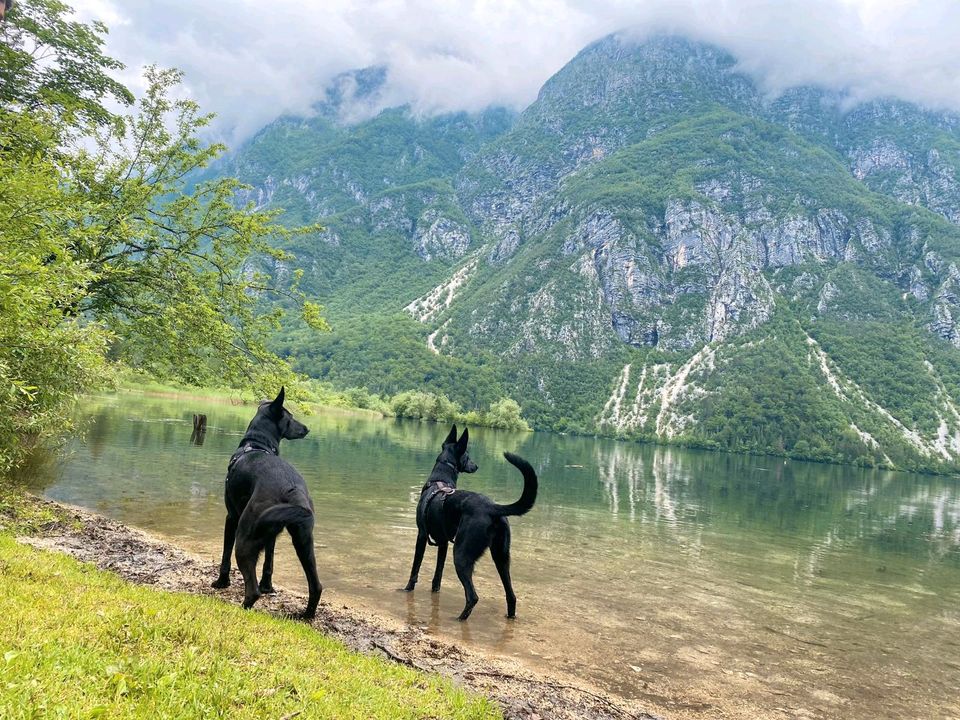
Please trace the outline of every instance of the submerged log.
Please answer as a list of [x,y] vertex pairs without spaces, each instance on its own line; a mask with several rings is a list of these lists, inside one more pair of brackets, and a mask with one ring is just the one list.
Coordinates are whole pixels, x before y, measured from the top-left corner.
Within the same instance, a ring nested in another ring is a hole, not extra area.
[[193,414],[193,431],[191,437],[191,443],[202,447],[205,436],[207,427],[207,416],[204,414]]
[[207,420],[207,416],[204,414],[193,414],[193,426],[195,432],[206,432]]

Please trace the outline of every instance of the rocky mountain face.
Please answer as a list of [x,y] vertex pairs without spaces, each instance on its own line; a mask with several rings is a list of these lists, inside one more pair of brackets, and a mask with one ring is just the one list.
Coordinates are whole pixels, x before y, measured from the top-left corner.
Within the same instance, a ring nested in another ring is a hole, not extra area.
[[[457,396],[464,384],[478,383],[469,368],[483,365],[488,392],[513,394],[537,426],[902,467],[948,468],[960,461],[960,147],[960,119],[895,101],[876,101],[850,108],[843,94],[798,87],[771,101],[737,70],[735,58],[720,49],[667,36],[638,44],[610,36],[588,47],[545,84],[536,101],[517,117],[505,111],[421,119],[394,108],[361,123],[345,124],[329,107],[310,120],[286,119],[269,126],[234,158],[230,170],[253,185],[251,200],[286,207],[295,220],[324,223],[326,232],[293,249],[345,334],[326,339],[286,338],[305,369],[333,380],[393,391],[421,383]],[[392,352],[397,341],[376,346],[375,316],[418,345],[396,357],[397,378],[364,375],[365,357]],[[364,75],[363,98],[375,92],[377,75]]]

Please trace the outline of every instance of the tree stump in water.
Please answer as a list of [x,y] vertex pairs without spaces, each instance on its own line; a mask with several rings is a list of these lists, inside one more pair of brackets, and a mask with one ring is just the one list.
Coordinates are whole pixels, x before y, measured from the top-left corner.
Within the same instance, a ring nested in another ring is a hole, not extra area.
[[196,445],[201,446],[204,440],[207,427],[207,416],[204,414],[193,414],[193,431],[191,437],[191,442]]

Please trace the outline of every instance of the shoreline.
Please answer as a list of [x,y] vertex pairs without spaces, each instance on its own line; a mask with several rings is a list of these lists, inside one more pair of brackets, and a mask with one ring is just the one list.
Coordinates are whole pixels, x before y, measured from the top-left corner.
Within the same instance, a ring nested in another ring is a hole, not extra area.
[[[677,449],[723,455],[772,458],[785,461],[852,468],[859,470],[960,478],[960,470],[953,468],[941,468],[924,466],[912,468],[879,465],[871,466],[829,459],[767,452],[762,450],[733,450],[714,447],[703,441],[684,439],[672,440],[599,432],[560,431],[549,429],[531,428],[530,430],[508,431],[542,433],[560,436],[570,436],[649,446],[666,449]],[[238,406],[255,404],[255,400],[229,396],[226,391],[196,388],[196,392],[171,386],[167,388],[153,387],[141,388],[128,384],[121,384],[116,389],[102,394],[134,393],[157,398],[202,400]],[[308,402],[300,405],[309,406],[308,414],[321,412],[372,419],[395,419],[413,422],[427,422],[445,426],[446,421],[422,418],[413,418],[388,415],[373,409]],[[506,430],[492,426],[478,425],[486,429]]]
[[[256,405],[256,400],[238,397],[233,397],[226,394],[204,393],[202,388],[197,388],[198,392],[172,387],[168,389],[150,388],[143,389],[126,385],[122,385],[116,389],[93,394],[85,397],[109,396],[115,394],[136,394],[154,398],[195,400],[240,407]],[[308,402],[295,404],[302,406],[307,406],[309,415],[321,411],[328,413],[376,419],[387,419],[391,417],[376,410]]]
[[[310,623],[316,630],[343,643],[351,650],[383,656],[395,662],[429,673],[438,673],[471,691],[489,697],[501,707],[505,718],[519,720],[660,720],[633,703],[611,695],[576,678],[533,671],[516,661],[469,650],[393,619],[341,603],[332,604],[321,601],[316,618]],[[65,518],[48,524],[35,534],[17,537],[18,541],[39,549],[61,552],[115,574],[131,583],[151,586],[165,591],[207,595],[222,598],[226,603],[241,604],[243,582],[234,568],[230,589],[216,591],[208,583],[216,574],[216,566],[159,537],[80,508],[30,494],[25,496],[28,502],[53,511]],[[301,610],[305,596],[277,585],[277,594],[262,597],[253,611],[282,616]]]

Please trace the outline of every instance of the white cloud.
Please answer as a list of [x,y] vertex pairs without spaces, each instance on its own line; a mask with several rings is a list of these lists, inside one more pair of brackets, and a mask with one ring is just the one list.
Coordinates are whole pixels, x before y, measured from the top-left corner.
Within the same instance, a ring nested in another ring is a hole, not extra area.
[[625,28],[637,33],[676,32],[722,45],[739,58],[741,67],[772,93],[795,84],[815,84],[848,91],[860,98],[890,95],[960,112],[960,4],[954,0],[526,0],[272,0],[168,0],[162,3],[144,0],[88,0],[77,8],[82,17],[103,19],[112,29],[107,48],[130,66],[127,77],[147,62],[185,70],[187,90],[206,109],[219,114],[218,129],[234,141],[243,139],[281,113],[307,113],[332,77],[346,70],[384,63],[389,69],[386,99],[393,103],[410,103],[421,113],[481,109],[491,103],[521,108],[533,100],[542,83],[590,41]]

